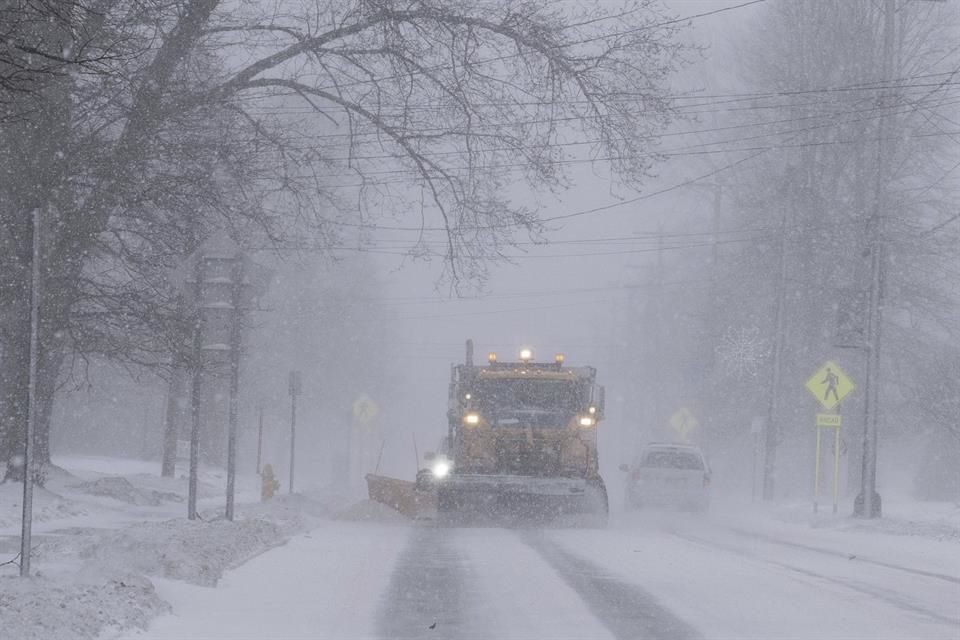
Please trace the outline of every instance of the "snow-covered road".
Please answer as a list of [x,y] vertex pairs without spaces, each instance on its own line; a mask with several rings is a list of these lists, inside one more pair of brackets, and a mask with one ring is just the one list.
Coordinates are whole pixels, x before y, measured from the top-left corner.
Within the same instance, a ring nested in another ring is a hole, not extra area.
[[157,591],[173,605],[174,613],[157,619],[147,632],[132,633],[130,639],[215,638],[229,639],[358,638],[644,638],[672,640],[690,638],[871,638],[913,638],[954,640],[960,636],[960,558],[955,544],[904,537],[881,557],[869,549],[869,536],[850,536],[839,541],[813,530],[802,541],[768,532],[731,527],[728,522],[675,515],[623,522],[605,531],[577,530],[452,529],[333,521],[228,573],[215,590],[162,580]]

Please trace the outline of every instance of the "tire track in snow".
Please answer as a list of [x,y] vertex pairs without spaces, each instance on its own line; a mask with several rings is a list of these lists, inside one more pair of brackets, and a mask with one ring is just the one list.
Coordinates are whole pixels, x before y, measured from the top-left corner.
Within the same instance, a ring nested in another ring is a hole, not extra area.
[[620,580],[591,562],[566,550],[539,531],[520,532],[521,539],[541,555],[571,588],[577,592],[594,616],[619,640],[635,640],[646,638],[661,640],[694,640],[703,637],[696,629],[676,616],[653,596],[637,585]]
[[[767,564],[814,579],[838,585],[887,603],[915,615],[919,615],[960,628],[960,617],[950,617],[911,602],[901,594],[866,582],[828,575],[761,556],[738,547],[709,540],[690,534],[673,532],[674,537],[707,549],[718,549],[757,562]],[[923,576],[931,578],[941,578],[939,574],[931,576]],[[873,563],[883,567],[881,563]],[[899,570],[903,567],[893,567]],[[924,575],[926,571],[919,574]]]
[[[736,528],[723,527],[728,531],[747,538],[757,539],[771,544],[801,549],[822,554],[850,560],[850,554],[836,550],[780,539],[764,534]],[[865,556],[857,555],[855,559],[860,563],[870,564],[894,570],[953,583],[960,584],[960,577],[908,567],[871,558]]]
[[468,608],[476,599],[471,592],[469,577],[470,570],[464,557],[456,549],[454,531],[429,527],[417,527],[412,532],[408,543],[398,560],[378,612],[377,621],[377,635],[385,639],[452,638],[463,637],[470,621]]

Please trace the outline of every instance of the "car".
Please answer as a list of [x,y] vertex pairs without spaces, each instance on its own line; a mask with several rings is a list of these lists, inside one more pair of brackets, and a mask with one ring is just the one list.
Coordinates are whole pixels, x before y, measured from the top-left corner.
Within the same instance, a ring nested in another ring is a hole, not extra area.
[[627,474],[625,492],[626,508],[630,510],[651,506],[670,507],[704,512],[709,508],[711,473],[706,457],[698,446],[668,443],[651,443],[642,449],[629,465],[623,464],[619,468]]

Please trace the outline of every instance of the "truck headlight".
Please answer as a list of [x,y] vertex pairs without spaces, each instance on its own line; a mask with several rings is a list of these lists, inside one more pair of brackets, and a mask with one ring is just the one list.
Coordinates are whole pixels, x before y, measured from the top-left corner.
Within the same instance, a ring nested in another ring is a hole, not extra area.
[[446,477],[449,473],[451,469],[451,465],[448,461],[444,460],[439,460],[434,464],[432,468],[432,472],[435,478],[440,479]]

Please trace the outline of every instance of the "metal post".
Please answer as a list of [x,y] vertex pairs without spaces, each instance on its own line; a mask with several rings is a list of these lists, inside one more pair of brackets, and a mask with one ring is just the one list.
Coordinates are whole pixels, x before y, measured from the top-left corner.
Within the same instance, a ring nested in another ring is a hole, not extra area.
[[713,268],[710,273],[715,277],[717,273],[716,269],[719,261],[719,238],[720,216],[722,204],[722,185],[718,183],[714,183],[710,185],[713,189],[713,225],[711,255],[711,260]]
[[20,562],[20,577],[29,577],[30,570],[32,535],[33,477],[33,465],[37,412],[37,388],[38,380],[40,301],[42,296],[40,263],[41,255],[41,212],[38,207],[33,213],[33,229],[30,348],[28,403],[27,421],[24,443],[22,524]]
[[197,504],[199,461],[200,427],[202,359],[202,344],[204,324],[202,293],[205,274],[205,261],[203,256],[199,255],[194,266],[195,290],[195,320],[193,340],[193,354],[191,390],[191,421],[188,496],[188,520],[197,520]]
[[788,179],[787,198],[790,202],[784,204],[780,228],[779,258],[774,325],[772,374],[768,395],[768,407],[765,434],[763,490],[762,495],[764,500],[773,500],[775,493],[775,473],[776,457],[779,434],[779,427],[777,421],[778,401],[781,373],[786,290],[787,264],[786,256],[788,223],[788,214],[794,195],[792,187],[793,181],[792,170],[788,168]]
[[821,428],[818,424],[816,428],[815,465],[814,491],[813,498],[813,511],[816,515],[818,511],[818,504],[820,477],[820,465],[822,446],[821,448],[822,436]]
[[420,457],[416,437],[416,433],[412,431],[412,437],[413,447],[415,455],[415,473],[419,473],[420,467]]
[[834,452],[833,487],[833,512],[835,515],[838,511],[839,483],[840,477],[840,427],[835,427]]
[[663,377],[659,372],[663,367],[663,334],[662,325],[664,290],[664,226],[661,216],[658,220],[656,276],[656,290],[654,326],[654,348],[655,366],[654,401],[655,418],[653,422],[659,438],[660,431],[666,424],[664,420],[665,411],[663,405],[664,386]]
[[257,475],[259,475],[261,471],[262,445],[263,435],[263,421],[264,411],[262,405],[259,409],[258,436],[257,445],[256,470]]
[[294,489],[295,455],[296,427],[296,399],[297,395],[295,392],[291,394],[291,425],[290,448],[289,479],[289,493],[293,495]]
[[242,255],[238,254],[234,266],[232,276],[232,319],[230,337],[230,379],[228,417],[227,485],[226,519],[233,522],[235,507],[235,483],[237,456],[237,443],[238,437],[237,414],[240,359],[242,344],[242,313],[244,277],[244,261]]

